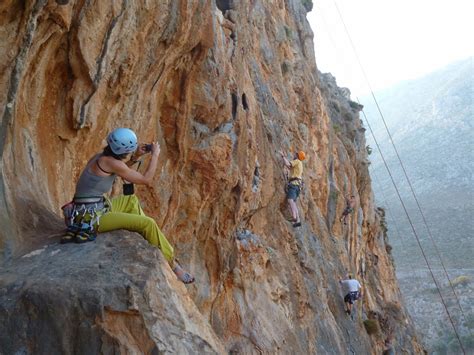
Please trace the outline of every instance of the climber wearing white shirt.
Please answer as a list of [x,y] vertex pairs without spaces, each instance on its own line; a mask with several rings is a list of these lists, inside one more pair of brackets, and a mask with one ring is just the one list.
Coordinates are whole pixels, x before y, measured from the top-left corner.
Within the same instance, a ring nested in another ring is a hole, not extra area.
[[351,274],[349,274],[348,279],[344,280],[340,279],[339,282],[342,288],[344,296],[344,301],[346,305],[346,313],[351,316],[351,311],[353,302],[357,300],[361,297],[361,285],[357,280],[353,279]]

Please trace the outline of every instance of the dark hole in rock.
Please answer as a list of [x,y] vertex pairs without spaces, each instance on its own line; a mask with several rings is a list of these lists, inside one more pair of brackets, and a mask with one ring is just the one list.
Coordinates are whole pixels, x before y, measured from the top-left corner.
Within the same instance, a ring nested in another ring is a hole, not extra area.
[[377,266],[378,264],[379,258],[378,256],[374,254],[373,257],[373,262],[374,266]]
[[35,167],[34,162],[33,153],[33,149],[30,145],[28,148],[28,152],[30,160],[30,162],[33,169]]
[[236,118],[237,113],[238,97],[236,93],[231,93],[232,107],[232,117],[234,121]]
[[248,110],[249,108],[246,95],[244,92],[242,95],[242,103],[244,110]]
[[254,174],[254,176],[259,178],[260,176],[259,167],[257,167],[259,166],[255,167]]
[[268,269],[271,265],[270,260],[268,259],[265,264],[265,268]]
[[232,4],[233,0],[216,0],[216,4],[220,11],[224,14],[225,12],[226,11],[231,9],[232,8]]
[[256,166],[254,171],[254,175],[252,183],[252,191],[257,193],[260,182],[260,173],[259,168],[260,167]]
[[238,185],[236,185],[232,188],[231,192],[237,195],[240,195],[241,191],[241,188],[239,183],[236,184]]
[[273,139],[272,135],[268,132],[267,133],[267,137],[270,143],[273,143]]

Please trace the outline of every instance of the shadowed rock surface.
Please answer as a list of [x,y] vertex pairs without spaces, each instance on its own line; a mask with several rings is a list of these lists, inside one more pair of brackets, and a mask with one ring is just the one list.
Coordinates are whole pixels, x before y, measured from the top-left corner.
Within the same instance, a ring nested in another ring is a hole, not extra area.
[[222,353],[224,349],[207,322],[199,312],[187,293],[184,286],[178,281],[164,259],[156,249],[152,248],[138,235],[128,235],[122,231],[113,234],[103,234],[96,242],[79,245],[50,244],[24,256],[11,267],[4,268],[0,274],[0,341],[2,354],[91,354],[134,353],[138,354],[181,353]]
[[[311,2],[298,0],[214,1],[69,1],[67,5],[39,1],[4,1],[0,6],[0,118],[0,196],[1,246],[6,272],[1,275],[2,297],[11,297],[5,306],[8,313],[5,334],[28,334],[23,329],[55,329],[59,344],[75,344],[70,352],[165,352],[377,354],[382,352],[384,340],[392,336],[397,351],[423,352],[403,305],[381,222],[383,214],[375,208],[367,166],[364,131],[358,116],[359,106],[348,100],[348,90],[337,87],[333,78],[317,74],[311,30],[305,16]],[[117,232],[84,246],[50,246],[38,256],[20,257],[56,240],[61,228],[58,219],[60,205],[70,200],[78,175],[89,157],[103,147],[106,134],[118,125],[133,128],[143,142],[159,141],[161,145],[160,166],[152,186],[136,188],[147,214],[155,218],[175,247],[179,260],[196,276],[196,284],[185,289],[175,281],[156,251],[134,236]],[[286,219],[288,215],[284,193],[284,176],[277,150],[306,150],[304,188],[298,203],[304,226],[295,230]],[[337,278],[352,270],[365,288],[354,321],[345,315]],[[85,268],[105,264],[79,284],[73,278],[82,276],[75,267],[53,273],[44,286],[32,281],[29,268],[35,272],[66,259]],[[40,336],[27,343],[26,337],[15,339],[1,337],[0,348],[33,353],[46,346]],[[357,207],[346,228],[338,222],[348,193],[356,196]],[[74,297],[56,300],[54,289],[65,283]],[[368,335],[362,321],[369,318],[379,323],[379,333]],[[105,263],[109,254],[117,268],[113,282],[105,275],[113,265]],[[45,312],[52,298],[62,310],[60,314]],[[136,297],[136,311],[130,311],[128,285]],[[29,308],[38,315],[37,323],[30,323]],[[34,304],[23,295],[34,294]],[[109,292],[98,291],[101,285]]]

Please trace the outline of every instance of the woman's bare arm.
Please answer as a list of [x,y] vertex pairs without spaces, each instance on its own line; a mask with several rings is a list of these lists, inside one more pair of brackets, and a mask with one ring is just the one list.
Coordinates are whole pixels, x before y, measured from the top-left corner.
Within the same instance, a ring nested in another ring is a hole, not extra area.
[[144,174],[141,173],[129,167],[125,162],[111,158],[106,161],[107,166],[106,167],[111,172],[116,174],[125,180],[132,183],[139,184],[150,185],[152,181],[157,168],[158,158],[160,152],[160,148],[158,143],[152,144],[152,154],[151,159],[146,170]]

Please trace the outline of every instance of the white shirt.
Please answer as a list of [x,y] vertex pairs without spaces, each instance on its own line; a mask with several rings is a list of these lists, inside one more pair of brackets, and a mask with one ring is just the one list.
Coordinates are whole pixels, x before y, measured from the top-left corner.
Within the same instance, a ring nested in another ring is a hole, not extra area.
[[357,280],[353,279],[348,279],[340,282],[342,288],[344,292],[344,294],[346,294],[350,292],[354,292],[359,291],[359,290],[361,287],[360,283]]

